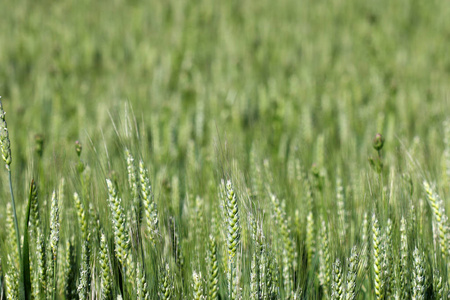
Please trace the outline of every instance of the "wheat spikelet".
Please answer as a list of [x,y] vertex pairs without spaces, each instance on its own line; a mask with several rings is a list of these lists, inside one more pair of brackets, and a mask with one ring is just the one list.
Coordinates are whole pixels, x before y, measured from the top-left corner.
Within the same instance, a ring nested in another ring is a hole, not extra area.
[[284,202],[280,204],[279,200],[276,196],[272,194],[271,196],[271,200],[274,207],[275,215],[279,228],[282,239],[282,247],[281,251],[283,262],[283,277],[285,293],[289,298],[292,293],[292,276],[291,276],[294,258],[293,248],[293,244],[290,237],[287,220],[286,221]]
[[75,192],[73,196],[73,197],[77,211],[78,222],[81,230],[82,235],[82,239],[83,241],[87,239],[87,224],[84,206],[78,194]]
[[47,279],[47,293],[53,297],[54,297],[57,291],[56,289],[57,285],[57,278],[56,274],[57,270],[59,237],[60,233],[60,224],[59,217],[60,213],[59,202],[55,191],[53,191],[51,200],[50,221],[50,233],[48,245],[49,247],[49,254],[47,264],[47,269],[46,273]]
[[400,225],[400,270],[399,274],[400,278],[400,299],[407,299],[409,295],[409,291],[408,284],[409,280],[408,278],[409,270],[408,272],[409,267],[408,260],[408,245],[407,234],[406,221],[404,217],[402,217]]
[[240,233],[241,229],[240,227],[238,206],[237,202],[237,198],[230,180],[228,180],[226,185],[227,209],[227,213],[228,217],[227,219],[228,227],[227,244],[228,248],[229,270],[229,287],[230,297],[232,300],[236,299],[236,291],[237,287],[233,284],[236,278],[237,278],[237,274],[233,274],[236,268],[236,254],[238,245],[240,241]]
[[259,273],[260,279],[259,277],[260,288],[259,286],[260,294],[261,298],[264,299],[266,298],[268,293],[267,284],[267,265],[268,265],[266,256],[265,249],[262,249],[261,251],[260,260]]
[[350,257],[348,261],[348,269],[347,280],[346,291],[346,295],[345,299],[348,300],[354,300],[356,297],[356,282],[358,270],[358,255],[356,251],[356,246],[352,248]]
[[46,260],[45,255],[44,236],[39,227],[37,231],[36,246],[36,276],[34,276],[34,280],[33,284],[36,294],[42,295],[46,293],[47,287],[47,279],[45,262]]
[[136,295],[138,300],[147,300],[149,299],[149,295],[147,291],[147,285],[145,277],[145,272],[142,272],[142,267],[138,262],[136,272],[136,283],[137,281]]
[[131,190],[131,194],[133,202],[132,202],[137,213],[139,212],[139,193],[138,182],[136,172],[136,167],[134,161],[134,157],[133,157],[128,149],[125,149],[125,153],[127,165],[128,180],[129,186]]
[[231,181],[228,181],[226,186],[227,192],[227,201],[228,223],[228,249],[229,257],[233,258],[236,254],[238,243],[239,243],[240,231],[239,214],[236,196],[232,186]]
[[383,262],[380,231],[378,221],[374,213],[372,219],[372,235],[373,257],[374,283],[375,293],[376,298],[380,300],[383,299],[384,295],[383,286],[384,288],[383,275],[383,269],[382,264]]
[[337,259],[333,267],[333,272],[332,276],[333,280],[332,287],[331,299],[336,300],[340,300],[344,298],[344,290],[342,272],[341,264],[339,259]]
[[19,272],[15,266],[11,256],[9,255],[8,254],[7,259],[8,269],[5,275],[6,296],[7,300],[18,300],[19,298]]
[[434,191],[427,181],[424,181],[423,184],[425,190],[433,213],[435,222],[438,230],[439,235],[440,247],[442,256],[445,261],[448,254],[448,248],[447,233],[448,231],[447,218],[444,207],[443,202],[440,198]]
[[56,196],[56,192],[54,190],[53,192],[51,202],[50,226],[50,247],[52,252],[53,260],[56,261],[59,239],[59,232],[60,228],[59,215],[60,214],[59,207],[59,202]]
[[444,285],[442,276],[439,275],[439,271],[437,270],[436,270],[433,276],[433,286],[436,300],[437,299],[444,299]]
[[173,286],[171,282],[169,265],[167,264],[166,263],[165,267],[162,272],[162,280],[160,284],[160,288],[159,293],[161,299],[166,300],[172,299],[173,290]]
[[329,296],[330,272],[331,267],[330,265],[329,242],[328,235],[328,231],[324,220],[321,218],[321,228],[320,235],[321,243],[319,251],[319,280],[324,292],[326,298]]
[[218,275],[219,274],[217,258],[217,245],[215,237],[211,234],[209,237],[210,242],[209,245],[209,282],[208,299],[210,300],[214,300],[218,299],[219,282]]
[[90,257],[90,249],[88,240],[83,241],[83,242],[81,258],[81,264],[79,284],[77,289],[78,295],[80,300],[85,300],[89,299],[90,286],[91,282],[91,278]]
[[7,126],[6,117],[6,113],[3,108],[3,106],[1,100],[1,96],[0,99],[0,146],[2,154],[2,157],[6,165],[6,169],[10,172],[10,166],[12,161],[11,154],[11,150],[9,134]]
[[387,298],[390,298],[392,294],[392,280],[394,271],[393,266],[392,247],[392,221],[388,218],[385,232],[383,238],[383,275],[384,287],[385,293]]
[[34,236],[34,240],[38,239],[37,238],[37,232],[39,227],[40,229],[40,221],[39,208],[38,197],[37,186],[33,179],[31,186],[31,199],[30,208],[31,206],[30,215],[30,222]]
[[251,265],[250,280],[250,298],[251,300],[255,300],[259,299],[258,294],[258,283],[256,265],[256,256],[253,252]]
[[73,243],[69,239],[66,243],[65,256],[64,274],[64,278],[63,293],[66,299],[72,299],[76,298],[77,293],[76,282],[76,273],[75,252]]
[[126,228],[126,224],[124,212],[121,204],[121,200],[118,196],[115,188],[111,180],[107,179],[108,192],[109,194],[108,201],[112,215],[113,227],[114,227],[115,253],[117,258],[122,265],[125,265],[128,253],[129,241],[128,234]]
[[193,299],[196,300],[203,300],[207,298],[203,295],[202,278],[201,273],[198,273],[194,271],[193,274]]
[[8,201],[6,208],[6,223],[7,231],[6,229],[7,235],[7,243],[9,247],[10,251],[11,262],[15,269],[19,269],[19,260],[20,260],[15,232],[14,218],[12,208],[10,203]]
[[146,222],[147,222],[148,235],[151,242],[153,246],[155,246],[158,233],[158,213],[156,203],[154,199],[152,189],[149,178],[148,171],[144,166],[142,159],[139,164],[139,170],[141,194],[144,206]]
[[101,300],[105,300],[109,299],[111,291],[111,286],[110,265],[110,261],[107,241],[106,236],[102,232],[100,240],[100,249],[99,260],[101,272]]
[[413,253],[413,261],[412,284],[412,299],[415,300],[423,300],[425,296],[425,273],[424,264],[423,260],[422,255],[416,247]]

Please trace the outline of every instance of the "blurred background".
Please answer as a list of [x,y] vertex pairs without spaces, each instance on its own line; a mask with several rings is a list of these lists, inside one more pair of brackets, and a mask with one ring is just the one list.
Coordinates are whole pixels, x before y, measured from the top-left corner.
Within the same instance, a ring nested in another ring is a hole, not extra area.
[[16,177],[35,160],[35,137],[38,133],[44,141],[43,164],[56,173],[67,156],[75,157],[73,142],[79,139],[89,148],[115,145],[122,151],[122,145],[116,145],[114,123],[125,133],[130,129],[136,133],[144,153],[149,156],[160,146],[164,162],[183,161],[190,140],[195,141],[198,155],[211,152],[219,139],[229,142],[241,160],[246,160],[251,141],[257,141],[257,148],[268,157],[286,160],[290,149],[296,148],[307,163],[314,163],[313,149],[318,136],[322,136],[327,154],[353,158],[366,162],[371,139],[376,132],[382,132],[387,140],[386,147],[393,150],[402,145],[408,147],[420,140],[426,155],[440,157],[442,153],[436,146],[443,146],[442,121],[448,116],[450,83],[450,3],[438,0],[360,1],[325,0],[237,1],[176,0],[162,1],[89,1],[85,0],[41,1],[16,0],[0,2],[0,90],[12,139],[13,161]]
[[[155,299],[161,285],[156,275],[168,261],[174,271],[174,299],[192,296],[192,270],[206,273],[207,236],[212,233],[218,237],[221,272],[226,270],[227,258],[224,194],[220,189],[220,179],[231,179],[236,188],[242,225],[241,262],[243,296],[249,295],[253,247],[251,235],[260,225],[276,261],[295,270],[295,287],[305,291],[305,299],[320,298],[326,285],[318,282],[317,271],[328,225],[330,236],[330,262],[347,257],[355,244],[362,253],[367,245],[370,219],[378,217],[382,228],[393,228],[394,245],[386,246],[399,263],[397,252],[406,247],[399,243],[399,220],[407,217],[410,253],[416,246],[425,251],[427,290],[437,287],[434,270],[440,270],[445,282],[449,270],[433,249],[438,248],[434,208],[428,207],[422,181],[428,180],[443,199],[450,199],[450,31],[450,1],[434,0],[261,0],[255,1],[167,0],[163,1],[87,0],[0,0],[0,90],[11,140],[13,185],[17,201],[19,219],[23,221],[30,180],[36,178],[43,228],[48,228],[51,192],[58,190],[61,214],[61,251],[72,252],[65,242],[73,240],[80,264],[82,236],[74,218],[78,212],[71,196],[76,190],[83,198],[93,238],[94,259],[100,244],[98,234],[102,227],[112,243],[113,228],[108,208],[105,178],[110,178],[117,186],[132,231],[139,232],[140,224],[131,212],[139,206],[129,187],[125,149],[150,170],[150,180],[160,214],[161,246],[157,255],[145,257],[151,298]],[[10,196],[6,170],[0,173],[0,228],[0,249],[4,270],[7,265],[9,224],[5,208]],[[374,299],[374,276],[364,275],[359,299]],[[382,133],[386,141],[378,154],[371,144],[376,133]],[[227,293],[227,281],[224,271],[219,282],[221,298]],[[134,278],[129,276],[129,295],[134,295]],[[78,139],[83,149],[78,157],[74,146]],[[400,267],[413,264],[404,254]],[[64,281],[74,287],[79,275]],[[283,242],[291,257],[285,264],[286,251],[281,252]],[[64,285],[59,284],[59,295],[64,295]],[[450,200],[442,204],[449,212]],[[281,201],[270,198],[273,192]],[[319,251],[313,256],[315,242]]]

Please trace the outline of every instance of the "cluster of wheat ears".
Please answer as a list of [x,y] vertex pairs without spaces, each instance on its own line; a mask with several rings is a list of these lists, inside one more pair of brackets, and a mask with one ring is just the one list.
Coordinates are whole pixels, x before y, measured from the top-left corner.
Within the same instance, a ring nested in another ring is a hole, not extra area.
[[[343,185],[342,170],[336,171],[335,192],[331,207],[324,207],[317,204],[326,194],[325,175],[319,164],[307,173],[298,159],[292,158],[286,167],[289,185],[299,191],[301,201],[291,201],[289,206],[276,194],[280,190],[268,160],[260,161],[251,154],[248,187],[242,178],[229,176],[206,189],[213,191],[205,195],[187,195],[181,202],[179,177],[172,178],[169,198],[157,200],[148,169],[142,159],[137,162],[131,150],[123,149],[128,187],[121,186],[116,174],[103,179],[107,202],[106,217],[99,217],[100,208],[94,206],[89,190],[92,180],[89,167],[80,160],[77,175],[81,182],[81,190],[68,196],[64,178],[51,195],[49,214],[44,212],[37,182],[31,181],[24,217],[19,227],[11,175],[11,145],[3,107],[0,101],[0,139],[2,155],[9,177],[11,201],[6,207],[6,236],[1,258],[5,263],[0,271],[1,299],[113,299],[300,299],[313,298],[336,299],[442,299],[447,296],[450,247],[448,224],[444,202],[430,183],[424,179],[422,191],[427,200],[407,208],[404,216],[396,210],[389,212],[389,205],[396,200],[391,189],[380,187],[380,205],[369,205],[353,214],[349,212],[349,194]],[[70,212],[77,221],[72,235],[61,235],[62,200],[66,197],[72,197]],[[382,177],[383,162],[381,153],[384,141],[378,134],[372,144],[378,155],[371,162],[375,176]],[[76,142],[76,155],[82,156],[82,143]],[[393,182],[397,178],[393,174],[388,181]],[[428,211],[431,218],[422,215]],[[357,177],[355,187],[361,182]]]

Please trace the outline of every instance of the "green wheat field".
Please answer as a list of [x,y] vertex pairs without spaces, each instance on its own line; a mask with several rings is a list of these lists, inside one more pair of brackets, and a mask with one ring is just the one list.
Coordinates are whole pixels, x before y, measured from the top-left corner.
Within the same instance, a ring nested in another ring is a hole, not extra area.
[[447,299],[450,291],[450,16],[450,1],[437,0],[278,0],[239,1],[183,0],[152,1],[134,0],[5,1],[0,4],[0,300],[59,299],[233,299]]

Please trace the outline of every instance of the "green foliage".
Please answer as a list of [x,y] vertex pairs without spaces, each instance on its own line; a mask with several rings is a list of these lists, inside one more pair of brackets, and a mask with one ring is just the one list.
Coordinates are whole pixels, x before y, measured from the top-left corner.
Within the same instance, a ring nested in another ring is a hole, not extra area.
[[22,285],[21,298],[27,300],[31,299],[31,292],[32,288],[30,275],[30,263],[29,232],[28,228],[29,228],[31,208],[32,204],[32,200],[35,196],[35,187],[34,180],[32,180],[30,187],[29,195],[24,223],[24,233],[22,253],[22,260],[21,273],[20,271],[21,277],[20,284]]
[[0,299],[138,299],[409,299],[439,299],[447,297],[450,280],[450,234],[448,214],[450,207],[450,122],[448,118],[450,87],[450,3],[438,0],[360,1],[353,0],[209,1],[205,0],[129,1],[62,0],[58,2],[19,0],[0,2],[0,146],[5,167],[0,170]]

